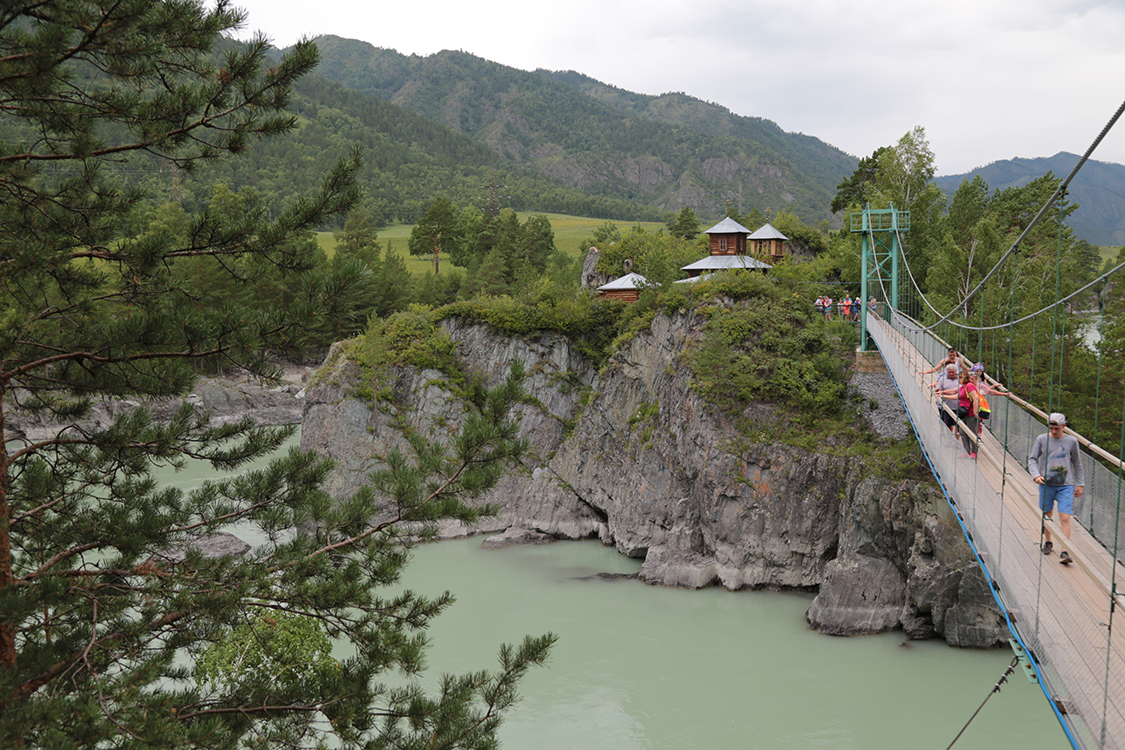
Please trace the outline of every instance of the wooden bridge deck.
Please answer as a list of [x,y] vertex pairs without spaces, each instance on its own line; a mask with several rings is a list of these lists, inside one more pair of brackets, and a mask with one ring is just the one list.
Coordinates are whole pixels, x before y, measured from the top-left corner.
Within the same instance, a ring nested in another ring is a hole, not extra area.
[[[1026,470],[1026,456],[1013,456],[987,429],[983,432],[976,461],[962,456],[961,445],[939,421],[937,402],[930,388],[934,376],[919,373],[931,366],[894,326],[876,320],[881,348],[933,465],[990,574],[1019,635],[1040,667],[1040,677],[1080,746],[1113,749],[1125,748],[1125,621],[1113,609],[1125,604],[1125,597],[1114,593],[1115,585],[1125,588],[1125,567],[1073,517],[1070,540],[1065,540],[1056,522],[1045,520],[1038,508],[1039,489]],[[1047,557],[1041,553],[1041,528],[1045,522],[1054,537],[1054,553]],[[1060,565],[1058,552],[1065,547],[1075,562],[1068,566]],[[893,356],[904,366],[891,362]]]

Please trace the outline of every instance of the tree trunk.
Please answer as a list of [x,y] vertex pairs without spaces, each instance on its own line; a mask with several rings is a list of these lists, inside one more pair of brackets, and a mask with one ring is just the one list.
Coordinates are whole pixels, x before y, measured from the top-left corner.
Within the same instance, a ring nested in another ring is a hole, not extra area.
[[[8,501],[8,491],[9,483],[7,470],[9,465],[9,458],[6,445],[0,439],[0,592],[4,592],[14,584],[10,533],[11,513]],[[10,623],[0,620],[0,669],[14,670],[16,665],[16,654],[14,630]],[[3,406],[4,390],[0,387],[0,437],[4,432],[5,424]]]

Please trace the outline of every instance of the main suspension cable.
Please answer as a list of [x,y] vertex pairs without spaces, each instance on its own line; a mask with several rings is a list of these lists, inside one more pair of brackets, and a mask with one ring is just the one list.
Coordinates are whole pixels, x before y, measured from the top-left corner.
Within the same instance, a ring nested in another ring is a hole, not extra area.
[[1008,667],[984,700],[972,715],[948,746],[946,750],[950,750],[968,728],[972,721],[977,717],[988,701],[993,695],[999,692],[1002,686],[1013,672],[1019,662],[1019,658],[1017,655],[1012,661]]
[[[933,306],[921,291],[906,259],[907,254],[903,253],[903,261],[906,266],[913,286],[925,304],[939,318],[934,324],[924,329],[930,330],[949,319],[959,307],[963,306],[977,294],[1002,265],[1017,249],[1027,236],[1058,198],[1065,195],[1070,183],[1089,159],[1094,151],[1120,118],[1125,111],[1125,102],[1123,102],[1066,177],[1042,206],[1036,215],[1000,259],[995,263],[993,267],[971,291],[947,313],[942,314]],[[953,322],[955,326],[961,327],[961,324]]]

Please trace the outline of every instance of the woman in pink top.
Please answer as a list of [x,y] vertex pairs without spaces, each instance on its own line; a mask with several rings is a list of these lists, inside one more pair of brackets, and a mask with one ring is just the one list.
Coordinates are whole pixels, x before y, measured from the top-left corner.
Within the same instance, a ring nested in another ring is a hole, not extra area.
[[978,427],[978,434],[982,434],[984,423],[990,416],[990,406],[987,400],[988,396],[1004,397],[1009,395],[1008,391],[998,384],[989,385],[986,379],[982,364],[977,363],[970,369],[970,376],[981,398]]
[[958,417],[967,429],[961,433],[962,443],[966,455],[970,458],[976,459],[977,453],[976,438],[968,438],[969,433],[978,433],[978,417],[980,409],[980,397],[977,389],[969,373],[962,371],[959,377],[958,400]]

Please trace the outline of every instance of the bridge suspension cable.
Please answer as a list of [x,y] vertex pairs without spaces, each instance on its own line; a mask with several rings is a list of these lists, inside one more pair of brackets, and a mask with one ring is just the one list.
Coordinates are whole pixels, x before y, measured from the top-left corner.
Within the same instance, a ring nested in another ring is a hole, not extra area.
[[[950,320],[959,308],[963,308],[1016,252],[1032,229],[1038,224],[1049,208],[1065,194],[1070,183],[1089,159],[1097,147],[1125,112],[1125,102],[1123,102],[1066,177],[1044,203],[1031,221],[1007,250],[974,288],[947,313],[941,313],[929,300],[918,284],[905,252],[902,257],[913,288],[921,300],[939,318],[932,324],[926,327],[929,331],[944,323],[948,322],[955,327],[971,330],[997,330],[1029,319],[1055,307],[1059,302],[1064,302],[1085,291],[1100,281],[1125,267],[1125,262],[1072,294],[1018,320],[996,326],[979,328],[958,323]],[[886,290],[883,286],[884,299],[890,299],[886,294]],[[901,248],[901,235],[898,239]]]
[[[958,306],[962,305],[976,295],[1009,257],[1015,253],[1020,245],[1035,226],[1045,214],[1049,207],[1065,193],[1070,183],[1089,159],[1093,152],[1125,112],[1125,102],[1123,102],[1109,120],[1067,176],[1059,185],[1049,199],[1045,202],[1036,215],[1011,246],[1001,257],[993,267],[971,291],[965,297]],[[951,311],[940,318],[934,325],[938,325],[953,315],[957,308],[955,306]]]

